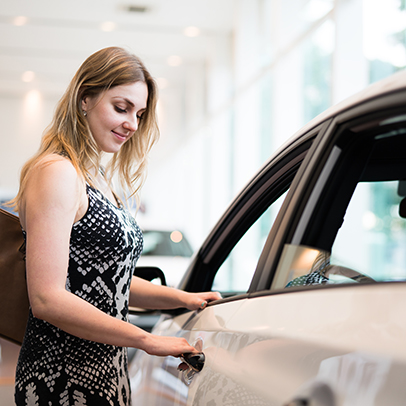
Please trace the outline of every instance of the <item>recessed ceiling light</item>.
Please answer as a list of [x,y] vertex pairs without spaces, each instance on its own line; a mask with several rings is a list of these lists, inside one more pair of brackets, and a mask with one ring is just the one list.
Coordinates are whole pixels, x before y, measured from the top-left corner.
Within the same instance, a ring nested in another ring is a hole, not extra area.
[[188,26],[190,27],[186,27],[183,32],[184,32],[184,35],[190,37],[196,37],[200,35],[200,29],[198,27],[192,26]]
[[21,78],[23,82],[27,82],[26,83],[33,81],[33,80],[35,77],[35,73],[32,71],[27,71],[23,73]]
[[115,23],[110,21],[106,21],[106,22],[101,23],[100,28],[102,31],[109,32],[114,31],[116,27],[116,25]]
[[22,26],[26,24],[28,20],[27,17],[23,16],[18,16],[14,18],[13,23],[14,25],[18,26]]
[[167,62],[169,66],[180,66],[182,63],[183,62],[181,57],[176,55],[172,55],[167,58]]

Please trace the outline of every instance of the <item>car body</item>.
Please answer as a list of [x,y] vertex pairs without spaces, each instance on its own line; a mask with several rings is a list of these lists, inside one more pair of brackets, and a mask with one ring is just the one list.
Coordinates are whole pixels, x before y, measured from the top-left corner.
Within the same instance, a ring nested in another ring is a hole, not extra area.
[[154,357],[139,350],[129,368],[134,404],[162,405],[297,405],[343,406],[348,405],[404,405],[406,397],[406,257],[406,91],[406,72],[402,71],[369,87],[364,91],[332,108],[310,122],[277,151],[235,199],[193,258],[179,288],[189,291],[221,290],[224,299],[212,303],[202,311],[176,311],[163,313],[153,332],[160,335],[182,336],[204,352],[205,360],[201,373],[190,369],[185,372],[178,371],[179,359]]

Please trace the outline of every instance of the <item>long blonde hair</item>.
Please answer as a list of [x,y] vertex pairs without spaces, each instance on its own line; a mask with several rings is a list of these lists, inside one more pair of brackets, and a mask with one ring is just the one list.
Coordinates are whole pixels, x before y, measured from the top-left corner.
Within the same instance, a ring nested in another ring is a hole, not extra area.
[[18,194],[10,203],[18,210],[30,171],[44,156],[55,153],[65,156],[71,161],[78,173],[91,184],[90,170],[98,170],[100,166],[100,155],[85,118],[82,112],[81,101],[86,96],[94,97],[115,86],[124,85],[143,81],[147,86],[148,91],[147,106],[136,132],[111,158],[105,172],[106,179],[110,183],[115,173],[119,177],[121,185],[128,193],[127,197],[136,195],[145,180],[148,153],[159,136],[156,113],[157,95],[157,88],[156,83],[139,58],[122,48],[116,47],[110,47],[98,51],[85,60],[71,81],[65,93],[58,104],[51,125],[45,130],[38,152],[23,166],[20,177],[20,188]]

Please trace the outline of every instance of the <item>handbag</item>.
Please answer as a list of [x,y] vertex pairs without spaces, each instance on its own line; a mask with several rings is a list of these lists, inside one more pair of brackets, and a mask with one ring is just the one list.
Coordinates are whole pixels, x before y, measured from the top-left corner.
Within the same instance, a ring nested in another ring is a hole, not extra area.
[[25,245],[24,238],[18,217],[0,208],[0,336],[17,344],[21,344],[24,336],[29,312],[29,304],[26,280],[25,263]]

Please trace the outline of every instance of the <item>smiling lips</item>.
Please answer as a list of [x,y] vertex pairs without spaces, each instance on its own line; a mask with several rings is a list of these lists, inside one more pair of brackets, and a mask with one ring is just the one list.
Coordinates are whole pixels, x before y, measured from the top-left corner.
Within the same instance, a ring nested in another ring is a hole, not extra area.
[[129,134],[125,134],[119,133],[113,130],[112,129],[112,133],[121,141],[126,141],[128,137],[129,139],[130,133]]

